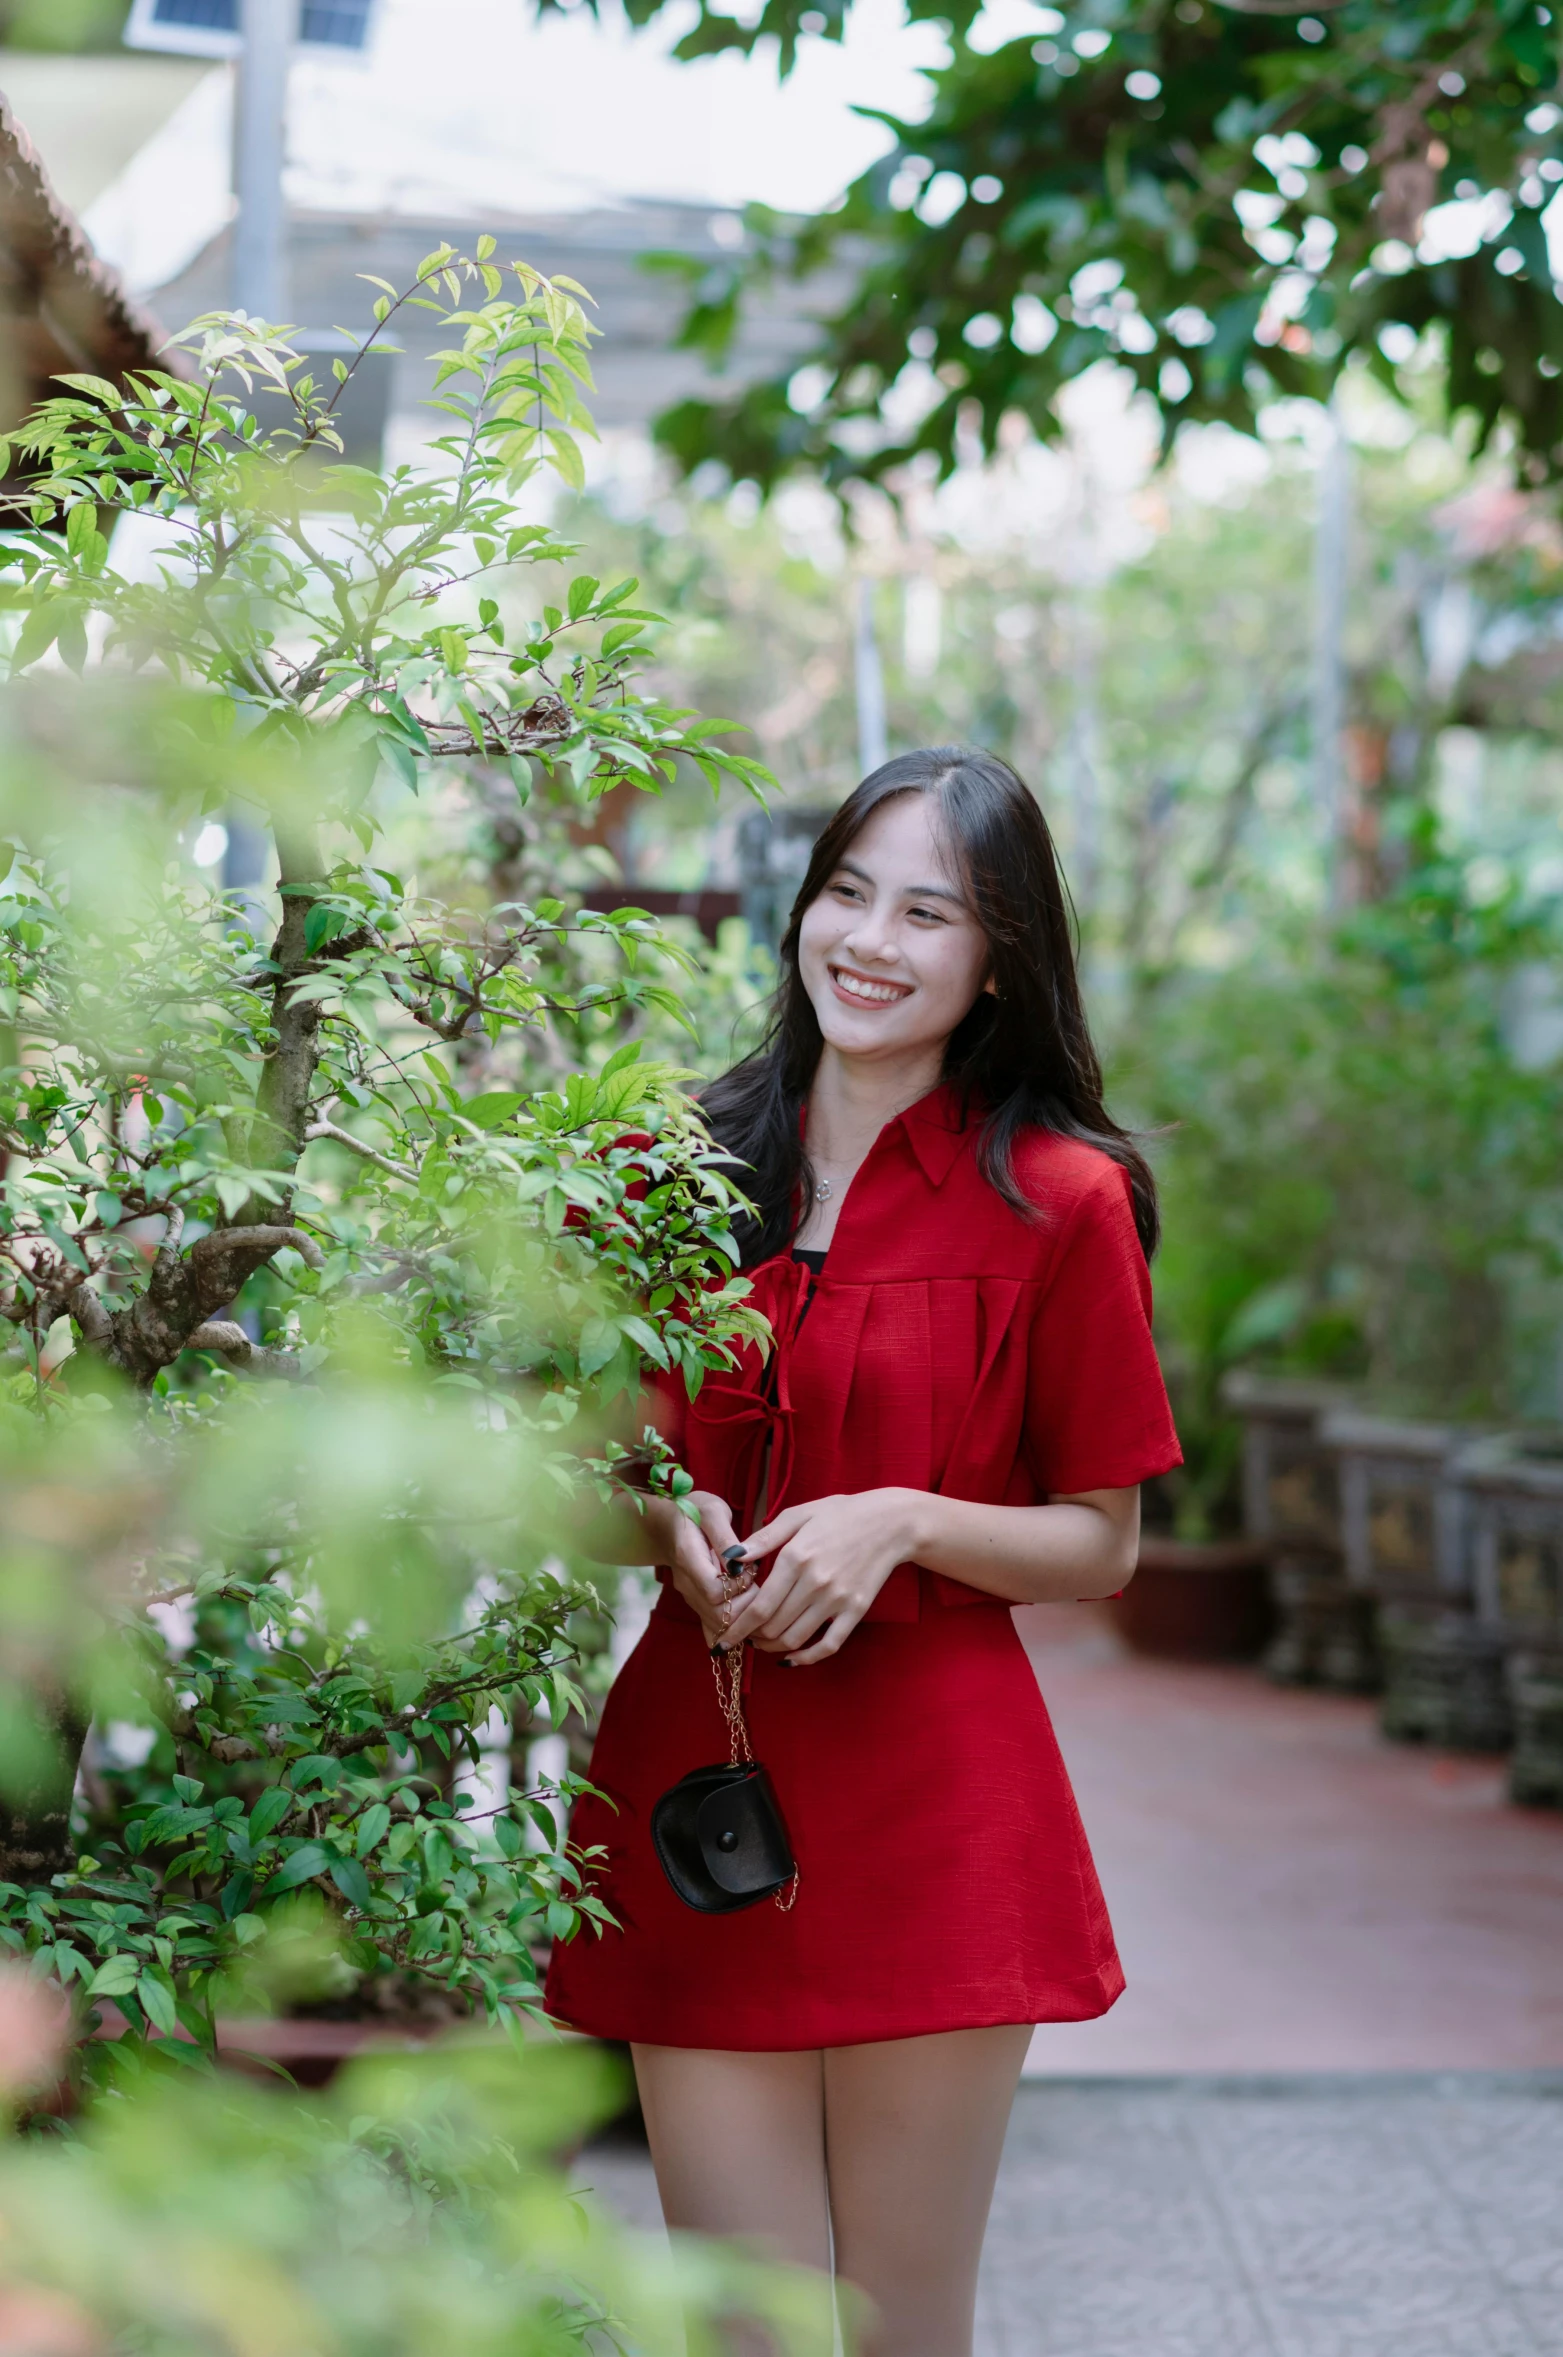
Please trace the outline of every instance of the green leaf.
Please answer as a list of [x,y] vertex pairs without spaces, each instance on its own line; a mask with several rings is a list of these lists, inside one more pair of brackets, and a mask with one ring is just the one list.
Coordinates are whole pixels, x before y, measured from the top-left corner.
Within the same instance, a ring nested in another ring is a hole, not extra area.
[[484,1129],[495,1129],[511,1121],[518,1110],[528,1100],[522,1092],[489,1092],[462,1102],[461,1110],[464,1117]]
[[247,1872],[240,1874],[225,1886],[221,1893],[221,1912],[225,1920],[236,1924],[239,1920],[244,1919],[254,1893],[255,1875]]
[[119,1954],[109,1958],[98,1968],[87,1988],[87,1999],[114,1998],[133,1992],[141,1970],[140,1960],[135,1955]]
[[287,1816],[294,1804],[294,1794],[280,1784],[269,1788],[260,1796],[250,1814],[248,1828],[252,1842],[258,1841],[271,1833]]
[[309,1882],[332,1866],[332,1854],[320,1841],[306,1841],[289,1853],[280,1868],[265,1885],[261,1895],[267,1897]]
[[65,374],[61,373],[53,380],[117,410],[123,405],[124,397],[119,389],[109,381],[95,375],[82,373]]
[[357,1829],[356,1848],[359,1858],[367,1857],[385,1836],[391,1823],[391,1810],[383,1803],[375,1803],[364,1812]]
[[454,1854],[450,1843],[445,1834],[437,1828],[432,1828],[424,1835],[423,1848],[426,1875],[431,1884],[441,1885],[447,1881],[454,1869]]
[[22,670],[37,660],[53,646],[70,609],[62,599],[54,598],[40,603],[28,613],[20,631],[12,658],[14,670]]
[[330,1874],[338,1889],[350,1904],[360,1909],[367,1909],[371,1900],[371,1888],[364,1868],[357,1858],[336,1857],[331,1861]]
[[600,1083],[611,1079],[640,1061],[643,1043],[637,1039],[626,1043],[614,1052],[602,1067],[598,1077]]
[[410,791],[417,793],[419,782],[417,760],[411,748],[401,739],[384,731],[378,738],[378,748],[382,761]]
[[315,902],[305,914],[304,939],[306,954],[313,954],[325,944],[346,930],[349,921],[344,911],[327,903]]
[[568,615],[572,621],[580,619],[591,606],[597,595],[600,584],[596,578],[589,576],[580,576],[571,582],[568,597]]
[[150,2022],[166,2036],[174,2035],[179,2026],[175,2000],[171,1988],[152,1974],[143,1972],[136,1981],[134,1992]]
[[584,463],[579,447],[572,435],[560,429],[550,429],[545,436],[553,463],[558,473],[573,490],[584,491],[586,483]]

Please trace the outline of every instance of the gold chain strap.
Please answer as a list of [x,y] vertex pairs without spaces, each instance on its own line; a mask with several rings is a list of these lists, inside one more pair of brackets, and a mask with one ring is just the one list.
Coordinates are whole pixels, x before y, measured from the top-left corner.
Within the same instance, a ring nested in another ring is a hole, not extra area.
[[[757,1766],[751,1743],[742,1698],[742,1682],[745,1647],[741,1646],[722,1655],[712,1649],[711,1662],[720,1708],[728,1729],[731,1766]],[[790,1912],[798,1895],[800,1875],[797,1867],[784,1890],[773,1893],[775,1905],[783,1912]]]
[[716,1682],[719,1705],[728,1728],[730,1748],[730,1765],[755,1765],[742,1702],[742,1679],[744,1648],[740,1647],[721,1655],[712,1650],[711,1663]]

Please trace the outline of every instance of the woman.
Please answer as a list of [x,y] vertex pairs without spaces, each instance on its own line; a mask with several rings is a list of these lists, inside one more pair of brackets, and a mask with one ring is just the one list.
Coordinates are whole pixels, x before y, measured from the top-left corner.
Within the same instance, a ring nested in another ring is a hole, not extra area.
[[[987,754],[940,749],[893,759],[859,786],[821,834],[783,942],[776,1014],[766,1045],[709,1088],[703,1103],[758,1209],[745,1258],[777,1342],[672,1407],[670,1437],[694,1481],[698,1525],[662,1500],[646,1505],[647,1548],[667,1569],[652,1622],[609,1697],[591,1773],[614,1806],[583,1799],[573,1835],[606,1855],[601,1891],[622,1928],[556,1952],[548,2002],[562,2023],[630,2043],[668,2224],[744,2238],[862,2288],[881,2357],[967,2357],[977,2268],[1005,2124],[1033,2024],[1101,2015],[1124,1985],[1106,1911],[1050,1725],[1008,1606],[1113,1594],[1136,1564],[1139,1483],[1180,1461],[1147,1321],[1155,1191],[1143,1158],[1108,1116],[1076,981],[1066,897],[1041,810],[1011,769]],[[708,1648],[742,1656],[747,1722],[784,1814],[799,1877],[785,1903],[708,1916],[683,1905],[660,1870],[647,1825],[655,1797],[725,1748]]]

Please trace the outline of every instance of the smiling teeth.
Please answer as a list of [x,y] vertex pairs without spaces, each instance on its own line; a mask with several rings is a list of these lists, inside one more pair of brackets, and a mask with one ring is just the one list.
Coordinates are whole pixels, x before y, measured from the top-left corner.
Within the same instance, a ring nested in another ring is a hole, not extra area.
[[837,984],[850,995],[878,1003],[893,1003],[908,994],[899,987],[862,981],[837,968],[833,973]]

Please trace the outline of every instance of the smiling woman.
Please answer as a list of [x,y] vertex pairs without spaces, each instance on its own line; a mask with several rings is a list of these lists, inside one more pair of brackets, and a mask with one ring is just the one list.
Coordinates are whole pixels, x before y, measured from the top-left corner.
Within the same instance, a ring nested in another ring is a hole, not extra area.
[[[1140,1482],[1179,1460],[1147,1322],[1155,1192],[1141,1156],[1107,1114],[1075,978],[1066,898],[1041,810],[1018,778],[994,757],[946,748],[893,760],[859,786],[821,836],[781,948],[782,980],[768,1044],[707,1091],[705,1110],[756,1201],[744,1257],[776,1347],[661,1403],[698,1520],[650,1502],[643,1541],[666,1567],[658,1609],[609,1700],[574,1838],[606,1859],[603,1892],[620,1928],[556,1951],[548,1999],[562,2021],[632,2043],[668,2223],[761,2239],[789,2258],[838,2271],[874,2301],[881,2357],[966,2357],[982,2235],[1008,2106],[1033,2023],[1100,2015],[1123,1987],[1110,1927],[1061,1759],[1007,1605],[1112,1593],[1133,1573]],[[775,1907],[696,1914],[659,1867],[649,1822],[658,1794],[696,1766],[719,1736],[713,1652],[774,1783],[798,1876]]]

